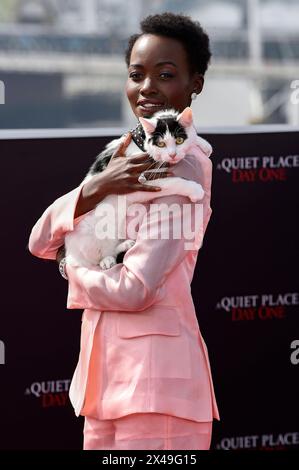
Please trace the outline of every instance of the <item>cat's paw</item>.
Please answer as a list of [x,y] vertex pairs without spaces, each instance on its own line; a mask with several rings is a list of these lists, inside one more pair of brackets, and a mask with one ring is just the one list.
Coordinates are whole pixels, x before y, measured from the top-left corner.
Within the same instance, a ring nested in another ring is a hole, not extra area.
[[124,252],[127,252],[130,248],[134,246],[135,242],[135,240],[128,239],[123,242],[122,242],[117,246],[116,251],[117,254]]
[[101,260],[99,264],[99,265],[102,270],[106,270],[110,268],[116,264],[116,260],[115,257],[111,256],[107,256]]
[[127,239],[123,244],[124,250],[122,251],[127,251],[132,247],[134,246],[136,242],[135,240]]
[[193,188],[192,193],[190,193],[189,197],[191,201],[192,202],[196,202],[201,200],[204,196],[204,191],[201,185],[197,183],[196,183]]

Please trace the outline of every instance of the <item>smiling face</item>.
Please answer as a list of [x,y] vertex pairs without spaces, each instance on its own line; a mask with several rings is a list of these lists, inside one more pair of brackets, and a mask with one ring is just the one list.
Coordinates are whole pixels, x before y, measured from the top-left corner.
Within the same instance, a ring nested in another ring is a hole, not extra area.
[[160,110],[173,108],[180,112],[190,105],[192,92],[200,93],[203,85],[203,77],[197,73],[191,73],[186,52],[182,44],[178,40],[166,37],[149,34],[144,34],[134,44],[131,54],[126,87],[127,96],[134,114],[138,117],[150,117],[156,112]]

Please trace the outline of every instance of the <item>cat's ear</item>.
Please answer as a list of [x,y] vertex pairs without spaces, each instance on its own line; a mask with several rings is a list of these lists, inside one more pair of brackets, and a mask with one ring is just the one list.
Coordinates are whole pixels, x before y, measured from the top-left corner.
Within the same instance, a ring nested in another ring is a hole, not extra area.
[[147,134],[152,134],[156,127],[155,125],[152,121],[151,119],[143,118],[144,117],[139,117],[139,120],[144,130]]
[[193,123],[193,116],[192,111],[190,107],[186,107],[182,112],[177,118],[177,121],[184,127],[188,127],[192,125]]

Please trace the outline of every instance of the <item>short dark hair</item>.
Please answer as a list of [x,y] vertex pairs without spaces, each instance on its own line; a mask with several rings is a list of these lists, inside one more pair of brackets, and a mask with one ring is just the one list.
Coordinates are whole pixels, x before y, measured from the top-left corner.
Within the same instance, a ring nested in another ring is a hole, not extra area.
[[208,34],[204,31],[199,22],[191,20],[191,17],[180,14],[175,14],[168,12],[162,14],[148,15],[140,24],[142,33],[132,35],[129,39],[125,55],[126,64],[129,66],[132,49],[138,38],[145,34],[151,34],[158,35],[175,39],[181,42],[186,51],[189,63],[191,73],[197,72],[204,75],[210,62],[211,54]]

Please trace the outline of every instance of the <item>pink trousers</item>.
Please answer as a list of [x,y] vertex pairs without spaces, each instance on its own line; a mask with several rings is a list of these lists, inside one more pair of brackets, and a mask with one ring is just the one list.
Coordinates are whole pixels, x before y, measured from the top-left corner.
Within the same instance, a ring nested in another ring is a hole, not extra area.
[[212,430],[212,422],[198,422],[164,414],[152,413],[135,413],[117,419],[107,420],[99,420],[85,416],[84,433],[84,450],[194,450],[208,450],[210,446]]

